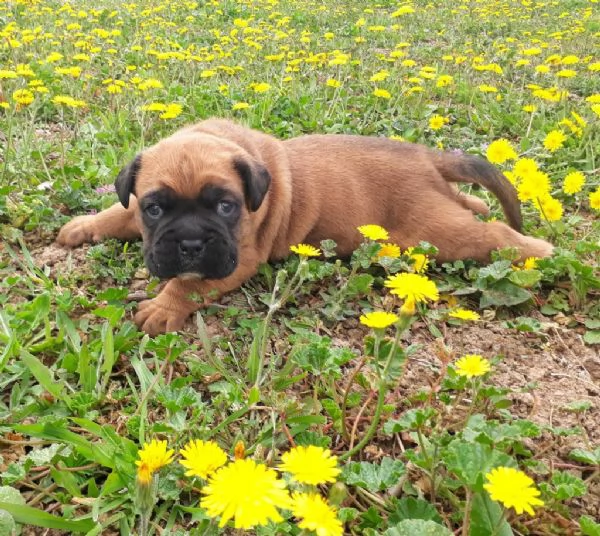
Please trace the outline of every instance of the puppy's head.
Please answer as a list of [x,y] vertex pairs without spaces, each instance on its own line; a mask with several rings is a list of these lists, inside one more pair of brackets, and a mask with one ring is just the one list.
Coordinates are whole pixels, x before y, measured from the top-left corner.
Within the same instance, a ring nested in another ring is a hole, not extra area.
[[241,227],[252,212],[256,212],[262,204],[270,186],[271,178],[265,166],[237,145],[227,140],[196,132],[173,136],[162,141],[139,155],[119,173],[115,185],[119,200],[127,209],[131,193],[137,197],[144,241],[144,253],[146,264],[153,275],[163,278],[195,276],[210,279],[222,279],[231,274],[238,265],[238,243]]

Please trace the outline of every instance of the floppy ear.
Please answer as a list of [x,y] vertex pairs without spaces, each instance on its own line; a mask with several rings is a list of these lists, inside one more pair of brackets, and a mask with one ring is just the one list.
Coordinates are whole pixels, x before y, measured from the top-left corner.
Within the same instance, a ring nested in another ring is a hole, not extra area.
[[268,171],[264,165],[255,161],[249,161],[240,157],[236,157],[233,161],[234,167],[239,174],[242,180],[247,208],[252,212],[256,212],[261,205],[268,190],[271,182],[271,177]]
[[141,165],[141,155],[138,154],[135,158],[120,171],[115,182],[115,188],[120,202],[125,208],[129,208],[129,200],[130,194],[134,192],[136,176]]

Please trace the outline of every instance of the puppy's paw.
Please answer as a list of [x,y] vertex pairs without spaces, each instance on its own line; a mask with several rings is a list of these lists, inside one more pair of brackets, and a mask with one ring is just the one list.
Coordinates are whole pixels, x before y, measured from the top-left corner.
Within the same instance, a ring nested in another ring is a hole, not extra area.
[[63,246],[72,247],[76,247],[87,242],[95,242],[101,240],[102,236],[98,233],[94,215],[77,216],[62,227],[56,239],[57,243]]
[[140,329],[152,336],[157,335],[161,333],[178,331],[182,329],[188,317],[191,313],[185,308],[177,309],[166,306],[160,295],[152,300],[147,300],[140,303],[136,314],[134,320]]
[[554,246],[550,243],[544,240],[531,237],[527,237],[524,245],[520,247],[522,259],[523,260],[529,257],[534,257],[541,258],[548,257],[552,255],[554,250]]

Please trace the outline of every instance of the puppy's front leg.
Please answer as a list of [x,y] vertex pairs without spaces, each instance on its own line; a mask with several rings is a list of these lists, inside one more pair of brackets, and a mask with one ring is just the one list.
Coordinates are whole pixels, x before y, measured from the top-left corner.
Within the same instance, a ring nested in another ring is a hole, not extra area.
[[97,214],[76,217],[62,227],[57,237],[57,242],[61,245],[69,247],[75,247],[87,242],[97,242],[105,238],[114,238],[125,240],[140,238],[141,234],[136,216],[138,209],[137,199],[132,195],[130,199],[129,208],[125,209],[121,203],[117,203],[109,208]]
[[137,325],[144,331],[150,335],[181,330],[187,319],[191,314],[227,292],[237,289],[257,272],[259,262],[247,262],[240,265],[236,271],[226,278],[219,280],[209,280],[172,278],[154,299],[141,302],[134,319]]

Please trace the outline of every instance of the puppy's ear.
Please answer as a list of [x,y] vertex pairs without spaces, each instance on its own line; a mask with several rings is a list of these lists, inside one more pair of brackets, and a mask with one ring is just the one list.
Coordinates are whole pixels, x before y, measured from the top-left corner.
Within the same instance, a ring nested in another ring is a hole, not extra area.
[[130,194],[134,192],[136,176],[141,165],[141,155],[138,154],[135,158],[120,171],[115,182],[115,188],[120,202],[125,208],[129,208],[129,202]]
[[237,156],[233,161],[234,167],[239,174],[242,180],[247,208],[252,212],[256,212],[261,205],[268,190],[271,182],[271,177],[268,171],[264,165],[255,161],[251,161]]

